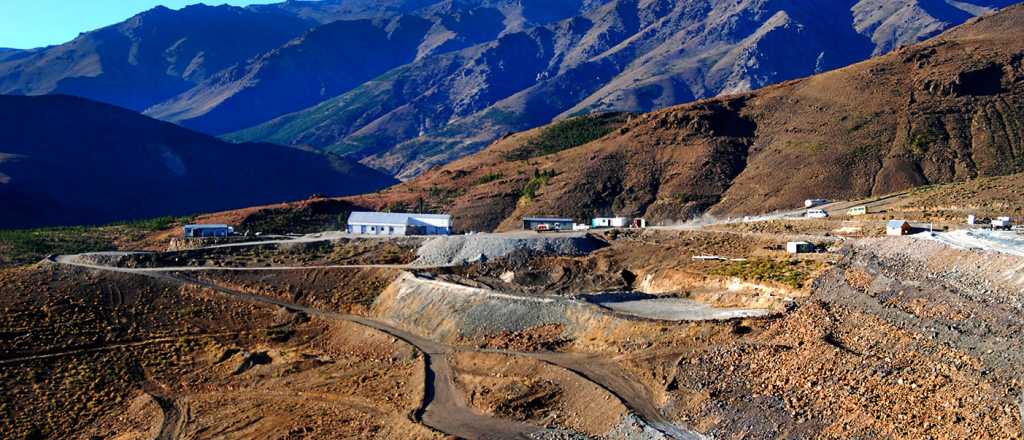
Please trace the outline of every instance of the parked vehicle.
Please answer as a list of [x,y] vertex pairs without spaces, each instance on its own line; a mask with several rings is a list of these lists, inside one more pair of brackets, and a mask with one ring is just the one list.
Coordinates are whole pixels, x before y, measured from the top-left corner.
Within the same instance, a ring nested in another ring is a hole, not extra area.
[[812,218],[819,219],[828,218],[829,214],[825,210],[819,209],[812,209],[807,211],[805,215],[806,218]]
[[999,217],[991,221],[991,225],[994,230],[1010,230],[1013,226],[1012,220],[1008,217]]

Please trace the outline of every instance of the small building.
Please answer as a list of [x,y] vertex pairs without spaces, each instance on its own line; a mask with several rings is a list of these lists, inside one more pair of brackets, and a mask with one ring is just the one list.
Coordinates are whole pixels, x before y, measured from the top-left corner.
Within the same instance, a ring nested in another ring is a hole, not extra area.
[[892,236],[896,236],[909,235],[913,230],[913,228],[909,221],[903,220],[890,220],[886,226],[886,234]]
[[639,229],[643,229],[647,227],[647,224],[646,219],[642,218],[634,218],[630,226],[632,228]]
[[597,217],[592,220],[591,226],[594,228],[620,228],[625,227],[629,225],[629,219],[625,217]]
[[848,208],[847,214],[850,216],[855,216],[866,215],[868,212],[868,208],[865,206],[856,206],[849,209]]
[[373,212],[351,212],[347,222],[347,232],[353,234],[401,236],[410,235],[451,235],[451,215],[441,214],[395,213]]
[[807,199],[804,203],[804,207],[806,208],[810,208],[827,204],[829,203],[829,200],[825,199]]
[[523,219],[523,226],[524,230],[543,231],[572,231],[575,223],[573,219],[569,218],[545,217],[527,217]]
[[806,253],[810,253],[815,251],[816,247],[814,244],[804,241],[794,241],[792,242],[788,242],[786,248],[787,252],[793,254]]
[[189,238],[212,237],[226,237],[234,234],[234,230],[233,227],[223,224],[188,224],[183,227],[183,236]]

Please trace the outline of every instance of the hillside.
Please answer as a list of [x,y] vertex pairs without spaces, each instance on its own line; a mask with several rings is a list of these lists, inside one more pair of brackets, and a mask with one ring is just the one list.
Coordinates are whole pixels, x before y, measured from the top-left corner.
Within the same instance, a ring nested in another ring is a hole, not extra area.
[[975,15],[1012,3],[1006,0],[961,2],[862,0],[853,4],[832,2],[748,0],[736,2],[695,2],[608,0],[587,3],[577,14],[554,22],[504,32],[496,38],[462,50],[422,57],[317,105],[229,136],[236,140],[260,140],[286,144],[308,145],[349,155],[405,179],[478,150],[506,133],[525,130],[576,114],[601,111],[648,111],[704,98],[748,90],[841,67],[932,36]]
[[[389,12],[395,9],[386,5],[378,5],[384,12],[363,11],[359,3],[339,3],[334,5],[356,16],[368,16],[362,19],[336,21],[314,28],[283,46],[225,70],[176,96],[148,109],[145,114],[213,134],[221,134],[251,127],[288,113],[304,109],[352,90],[394,69],[425,59],[450,53],[496,39],[503,33],[522,26],[537,24],[530,19],[557,20],[576,12],[576,8],[551,8],[532,1],[513,9],[509,1],[439,2],[409,13],[392,16]],[[293,11],[301,15],[319,14],[309,8],[332,11],[329,4],[314,3]],[[431,68],[422,74],[438,78],[446,76],[446,72]],[[527,13],[536,9],[550,9],[554,12],[550,17]],[[412,83],[409,87],[419,87],[421,83]]]
[[6,115],[0,122],[0,197],[4,208],[0,214],[0,228],[102,223],[120,220],[195,213],[305,198],[313,194],[344,195],[375,191],[395,183],[393,179],[359,164],[330,155],[267,144],[231,144],[123,109],[78,98],[58,95],[41,97],[0,96],[0,114]]
[[198,4],[178,10],[158,7],[137,15],[123,22],[82,34],[68,43],[24,52],[20,56],[9,58],[0,55],[0,93],[29,95],[52,94],[71,94],[139,111],[187,90],[195,84],[237,63],[280,46],[316,23],[279,13],[262,13],[224,5],[215,7]]
[[[517,228],[519,218],[529,214],[564,215],[584,219],[594,215],[643,216],[660,223],[686,220],[705,213],[721,216],[734,216],[797,207],[806,198],[856,199],[922,185],[1009,174],[1024,170],[1024,43],[1018,37],[1024,29],[1024,6],[1015,6],[995,15],[970,22],[930,41],[849,67],[753,92],[703,101],[616,121],[618,128],[605,136],[590,123],[602,118],[573,119],[504,138],[482,152],[431,171],[418,178],[375,195],[356,198],[355,202],[373,206],[418,206],[451,211],[463,231]],[[535,145],[571,137],[575,142],[555,141],[556,148],[538,149]]]

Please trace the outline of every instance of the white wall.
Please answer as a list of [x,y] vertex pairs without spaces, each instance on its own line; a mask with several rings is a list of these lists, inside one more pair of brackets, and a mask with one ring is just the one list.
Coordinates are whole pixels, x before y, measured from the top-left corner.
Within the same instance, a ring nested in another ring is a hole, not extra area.
[[417,226],[431,226],[439,228],[450,228],[450,219],[427,218],[421,217],[412,216],[410,219],[410,224]]

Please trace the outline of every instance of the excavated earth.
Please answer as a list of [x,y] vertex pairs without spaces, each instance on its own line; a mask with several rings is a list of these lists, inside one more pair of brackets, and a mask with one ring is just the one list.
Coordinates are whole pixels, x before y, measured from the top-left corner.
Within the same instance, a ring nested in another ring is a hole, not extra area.
[[[1020,343],[1024,259],[1012,255],[960,249],[917,237],[838,238],[824,225],[799,232],[832,251],[796,257],[779,250],[787,238],[759,232],[695,230],[619,231],[586,235],[468,236],[465,243],[343,238],[323,243],[289,242],[159,253],[66,256],[0,271],[3,313],[0,344],[0,431],[11,438],[95,436],[129,438],[261,437],[438,438],[447,434],[468,438],[1021,438],[1024,348]],[[666,319],[664,303],[673,301],[713,311],[755,310],[763,313],[745,316],[713,314]],[[661,315],[638,316],[607,306],[625,297]],[[465,248],[489,257],[454,266]],[[440,256],[437,267],[409,264],[429,253]]]

